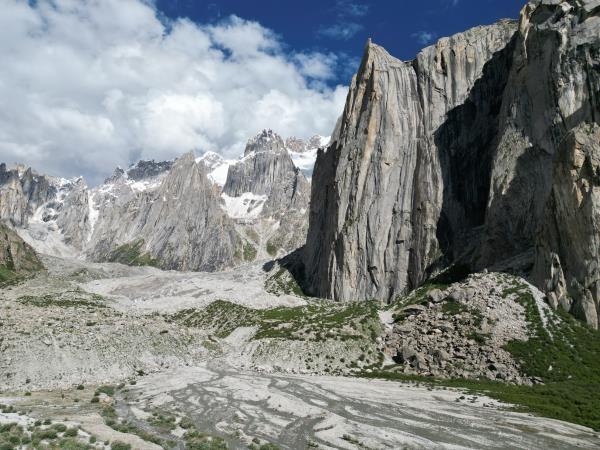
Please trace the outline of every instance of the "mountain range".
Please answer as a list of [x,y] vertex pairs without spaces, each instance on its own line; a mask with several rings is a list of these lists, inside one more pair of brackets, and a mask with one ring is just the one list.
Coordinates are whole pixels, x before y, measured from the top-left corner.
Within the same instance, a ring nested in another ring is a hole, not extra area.
[[419,448],[600,448],[600,89],[600,0],[531,0],[523,7],[519,20],[504,20],[443,38],[422,50],[413,61],[402,61],[369,39],[331,137],[285,138],[267,128],[248,140],[241,157],[232,160],[214,152],[186,153],[170,161],[139,161],[127,168],[117,167],[101,185],[89,186],[83,178],[66,179],[42,174],[30,167],[0,165],[0,448],[158,449],[163,448]]

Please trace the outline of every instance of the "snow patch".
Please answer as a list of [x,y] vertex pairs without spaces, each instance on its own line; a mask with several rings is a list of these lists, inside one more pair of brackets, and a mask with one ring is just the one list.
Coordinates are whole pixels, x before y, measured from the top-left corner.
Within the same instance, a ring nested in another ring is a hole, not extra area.
[[208,177],[211,182],[221,187],[225,185],[227,177],[229,166],[238,162],[234,160],[227,160],[217,153],[209,151],[205,153],[200,157],[196,158],[196,162],[198,163],[202,162],[208,171]]
[[159,187],[161,185],[163,177],[157,177],[155,178],[147,179],[128,183],[134,192],[142,192]]
[[257,195],[250,192],[246,192],[237,197],[231,197],[224,193],[220,195],[224,202],[222,207],[229,217],[236,219],[253,219],[258,217],[261,213],[268,196],[264,195]]

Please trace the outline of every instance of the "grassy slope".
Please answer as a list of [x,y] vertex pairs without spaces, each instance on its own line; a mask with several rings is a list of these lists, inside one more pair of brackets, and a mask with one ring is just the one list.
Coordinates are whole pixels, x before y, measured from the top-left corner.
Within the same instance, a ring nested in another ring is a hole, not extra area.
[[120,246],[111,252],[107,257],[107,261],[119,263],[132,266],[148,266],[159,267],[159,261],[147,253],[142,253],[141,249],[144,244],[144,240],[141,239],[134,242]]
[[225,301],[217,300],[204,309],[191,309],[180,311],[169,319],[181,323],[187,326],[210,329],[219,337],[226,337],[239,326],[257,326],[258,330],[253,339],[278,338],[293,340],[310,340],[321,341],[329,338],[350,339],[362,339],[366,336],[375,339],[380,332],[376,306],[372,303],[362,302],[341,305],[334,305],[322,303],[311,303],[305,306],[291,308],[285,307],[263,310],[252,309]]
[[408,376],[392,372],[380,371],[362,374],[366,377],[401,380],[423,381],[438,386],[463,387],[485,394],[501,401],[518,405],[519,409],[548,417],[580,424],[600,431],[600,333],[561,311],[553,312],[548,325],[549,332],[544,327],[535,301],[527,287],[523,285],[517,285],[504,293],[518,293],[518,300],[525,308],[531,338],[526,342],[512,341],[505,348],[519,361],[524,374],[542,379],[544,383],[531,386],[518,386],[484,380],[438,380],[426,377]]

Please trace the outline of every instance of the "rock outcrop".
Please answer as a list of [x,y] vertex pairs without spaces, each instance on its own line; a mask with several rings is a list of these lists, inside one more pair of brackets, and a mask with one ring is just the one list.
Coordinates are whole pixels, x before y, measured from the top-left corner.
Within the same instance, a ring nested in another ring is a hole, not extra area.
[[554,180],[549,200],[546,205],[545,218],[541,231],[537,237],[536,263],[534,273],[534,279],[539,286],[546,291],[550,304],[554,307],[562,306],[565,310],[572,310],[575,315],[597,328],[600,318],[600,277],[598,265],[598,257],[600,249],[600,127],[596,124],[585,124],[574,129],[563,139],[555,156],[554,171]]
[[[315,295],[343,300],[374,298],[387,299],[417,286],[426,278],[431,267],[442,255],[437,233],[444,195],[444,182],[440,155],[445,149],[439,149],[434,134],[443,124],[447,114],[466,101],[475,84],[482,76],[486,63],[502,65],[503,50],[509,46],[516,28],[516,23],[505,21],[493,26],[476,28],[465,33],[441,40],[434,46],[424,49],[414,62],[404,62],[392,57],[382,48],[369,41],[358,73],[352,83],[340,125],[332,137],[332,143],[326,151],[319,154],[313,176],[310,223],[305,254],[305,262],[310,292]],[[498,95],[490,82],[489,91],[480,93],[482,98]]]
[[292,251],[304,243],[308,221],[308,207],[310,196],[310,184],[300,169],[296,167],[282,138],[271,130],[265,130],[247,143],[243,159],[234,164],[230,165],[222,194],[226,209],[231,217],[235,217],[246,223],[264,220],[274,222],[275,226],[271,227],[266,245],[268,253],[273,256],[282,251]]
[[[125,254],[132,263],[155,265],[166,269],[212,271],[235,265],[237,245],[237,237],[233,226],[219,206],[219,200],[208,179],[204,165],[196,162],[193,154],[189,153],[174,161],[172,167],[156,170],[145,163],[143,172],[138,171],[139,165],[120,177],[92,192],[97,216],[86,252],[90,258],[100,260],[122,260],[116,256]],[[129,172],[136,174],[134,183],[130,183]]]
[[15,277],[31,274],[43,269],[43,265],[36,255],[34,250],[19,237],[17,233],[5,224],[0,221],[0,284]]
[[230,166],[226,182],[223,188],[223,194],[232,197],[238,197],[246,193],[267,197],[262,215],[272,214],[282,210],[293,208],[301,209],[307,208],[309,199],[309,184],[300,170],[296,168],[286,149],[283,139],[278,135],[270,130],[264,130],[259,135],[248,141],[243,158],[237,163]]
[[[343,116],[327,151],[319,154],[314,174],[309,232],[303,256],[307,290],[315,295],[343,300],[375,298],[389,300],[418,286],[434,273],[451,264],[466,264],[473,270],[496,267],[530,274],[535,260],[536,285],[545,290],[561,284],[556,300],[593,324],[598,303],[595,243],[598,232],[592,224],[593,206],[577,210],[577,216],[565,219],[578,200],[577,193],[564,205],[560,192],[579,183],[593,185],[593,176],[576,168],[566,177],[560,154],[573,152],[571,141],[582,142],[581,132],[600,120],[600,5],[594,0],[540,0],[527,3],[518,22],[504,21],[453,36],[423,50],[412,63],[395,59],[381,48],[369,42],[360,68],[351,86]],[[592,234],[569,249],[570,257],[557,247],[585,232]],[[581,220],[575,235],[564,228],[575,223]],[[565,261],[580,258],[586,270]],[[589,140],[582,153],[595,154]],[[594,205],[595,194],[590,186],[588,203]],[[553,234],[546,231],[550,222],[556,229]],[[579,244],[593,249],[580,253]]]

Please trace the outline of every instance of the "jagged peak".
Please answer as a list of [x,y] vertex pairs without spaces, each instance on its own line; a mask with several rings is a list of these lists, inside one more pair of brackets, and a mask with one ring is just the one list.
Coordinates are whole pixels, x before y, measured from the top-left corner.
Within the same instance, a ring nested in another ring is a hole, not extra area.
[[270,129],[262,129],[264,130],[254,137],[248,140],[243,157],[249,156],[250,154],[262,152],[279,152],[285,149],[285,144],[281,136]]
[[[158,162],[154,160],[141,160],[129,167],[125,173],[128,178],[137,181],[147,178],[154,177],[171,169],[174,163],[174,160],[166,161],[160,161]],[[193,152],[190,152],[192,158],[194,158]],[[187,155],[185,153],[180,159]]]

